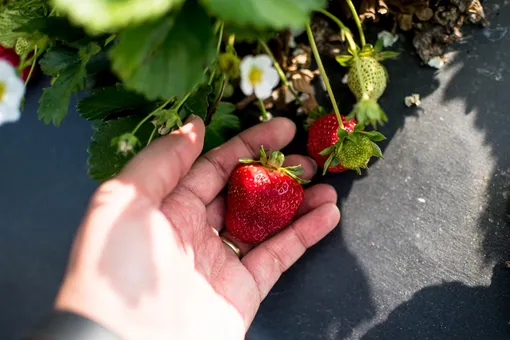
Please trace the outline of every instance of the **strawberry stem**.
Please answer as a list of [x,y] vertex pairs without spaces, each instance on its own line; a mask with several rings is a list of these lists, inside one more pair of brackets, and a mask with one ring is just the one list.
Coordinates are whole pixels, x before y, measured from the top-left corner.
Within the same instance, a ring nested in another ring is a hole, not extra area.
[[333,108],[339,124],[339,128],[344,129],[344,127],[340,113],[331,86],[320,56],[311,28],[309,24],[306,25],[306,30],[314,56],[318,66],[325,85],[327,89]]
[[25,81],[25,86],[26,86],[31,78],[35,68],[36,62],[37,64],[38,46],[36,45],[35,44],[34,55],[31,67],[28,75]]
[[262,115],[263,122],[268,120],[267,110],[266,112],[265,106],[263,101],[259,98],[258,100]]
[[[216,48],[216,57],[218,56],[221,50],[222,38],[223,40],[224,23],[223,21],[219,21],[215,24],[219,25],[217,27],[219,31],[218,40]],[[216,71],[217,70],[213,69],[210,75],[209,82],[208,80],[208,85],[211,85],[214,79]]]
[[366,42],[365,36],[363,30],[359,17],[355,8],[351,0],[346,0],[347,3],[355,21],[360,35],[361,45],[361,47],[365,46]]
[[352,33],[348,27],[338,18],[331,13],[326,10],[322,9],[315,10],[325,15],[335,22],[339,27],[341,31],[345,36],[352,51],[356,51],[357,50],[357,46],[354,40]]
[[275,68],[277,71],[282,82],[289,90],[299,105],[302,106],[302,103],[298,95],[294,90],[288,80],[280,65],[276,59],[266,43],[260,39],[259,38],[259,43],[262,47],[266,53],[271,59]]

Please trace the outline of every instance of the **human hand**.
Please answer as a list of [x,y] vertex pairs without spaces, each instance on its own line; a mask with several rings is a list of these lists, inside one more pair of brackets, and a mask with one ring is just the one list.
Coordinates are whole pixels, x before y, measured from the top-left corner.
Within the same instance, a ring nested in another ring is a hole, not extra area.
[[[242,340],[261,303],[283,272],[302,256],[306,249],[319,241],[338,224],[340,216],[336,203],[336,193],[330,186],[319,184],[305,190],[305,197],[296,219],[290,226],[254,248],[230,238],[242,250],[242,260],[218,237],[218,232],[229,238],[224,231],[225,201],[222,192],[240,157],[257,157],[260,144],[268,149],[279,150],[291,141],[295,133],[295,125],[287,119],[277,118],[245,131],[225,144],[197,159],[202,150],[205,128],[201,119],[194,116],[180,130],[158,139],[136,156],[117,177],[103,184],[93,196],[89,209],[80,227],[73,246],[68,270],[56,300],[56,308],[77,313],[98,322],[124,339],[181,339]],[[305,170],[304,178],[311,178],[316,170],[314,163],[305,156],[288,156],[285,164],[292,165],[301,164]]]

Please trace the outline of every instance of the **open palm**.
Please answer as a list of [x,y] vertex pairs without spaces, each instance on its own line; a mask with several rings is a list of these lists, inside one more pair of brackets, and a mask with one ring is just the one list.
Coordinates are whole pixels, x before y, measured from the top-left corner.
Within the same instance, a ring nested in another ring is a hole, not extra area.
[[[317,185],[305,190],[305,199],[293,224],[270,239],[255,247],[237,241],[224,232],[225,200],[222,192],[240,157],[256,158],[260,145],[273,150],[280,149],[290,142],[295,132],[295,125],[287,119],[276,119],[249,129],[220,147],[197,159],[202,149],[205,129],[201,119],[194,118],[178,131],[157,140],[135,157],[117,177],[102,185],[95,194],[75,241],[67,274],[56,301],[57,308],[76,312],[97,321],[125,339],[243,339],[261,303],[280,276],[311,246],[321,239],[336,226],[340,217],[337,207],[335,190],[326,185]],[[310,178],[315,172],[314,164],[309,158],[301,156],[289,156],[286,163],[290,165],[301,164],[305,169],[305,177]],[[229,238],[242,250],[243,258],[239,258],[218,236],[220,232],[224,237]]]

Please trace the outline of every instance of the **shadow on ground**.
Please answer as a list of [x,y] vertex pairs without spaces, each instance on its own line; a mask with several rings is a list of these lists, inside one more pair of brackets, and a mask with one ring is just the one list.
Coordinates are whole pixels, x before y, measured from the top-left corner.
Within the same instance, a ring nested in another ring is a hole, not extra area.
[[[493,267],[490,286],[469,286],[461,282],[448,282],[423,288],[391,312],[386,320],[372,329],[364,336],[363,340],[389,339],[510,339],[510,328],[507,323],[510,318],[510,273],[501,263],[510,257],[510,197],[510,117],[508,110],[510,99],[508,92],[510,85],[510,72],[509,67],[510,53],[506,47],[510,42],[507,25],[510,20],[509,6],[500,0],[485,6],[492,25],[485,29],[469,28],[465,30],[465,38],[462,43],[456,45],[450,61],[442,72],[453,73],[444,84],[442,103],[446,104],[452,101],[460,101],[464,103],[466,119],[472,119],[476,130],[483,134],[484,149],[489,155],[490,163],[479,167],[487,166],[492,168],[491,175],[487,177],[475,171],[472,176],[485,183],[486,192],[480,193],[479,217],[476,222],[481,239],[479,249],[484,265]],[[467,157],[466,164],[477,159]],[[454,148],[458,145],[452,144],[443,148]],[[428,93],[420,92],[425,99]],[[473,150],[473,157],[478,151]]]
[[496,266],[493,271],[492,281],[489,287],[481,286],[471,287],[459,282],[446,282],[442,284],[427,287],[414,294],[412,298],[399,306],[391,313],[386,321],[372,329],[361,339],[366,340],[391,339],[435,339],[439,340],[494,339],[508,339],[508,321],[510,317],[509,291],[510,283],[510,277],[507,271],[500,266]]

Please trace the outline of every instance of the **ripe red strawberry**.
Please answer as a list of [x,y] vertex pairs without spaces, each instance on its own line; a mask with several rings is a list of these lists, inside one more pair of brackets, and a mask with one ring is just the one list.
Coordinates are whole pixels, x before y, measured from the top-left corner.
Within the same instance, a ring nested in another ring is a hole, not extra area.
[[[0,46],[0,59],[5,60],[10,63],[13,67],[18,67],[20,63],[20,58],[16,53],[14,49],[7,48]],[[30,72],[30,65],[22,70],[21,77],[25,82]]]
[[254,244],[261,242],[285,227],[292,221],[305,196],[301,184],[308,182],[297,177],[303,173],[301,166],[283,167],[284,155],[278,151],[273,151],[268,158],[263,148],[260,148],[260,161],[254,161],[247,159],[240,159],[241,163],[245,163],[237,168],[231,176],[228,190],[227,201],[226,227],[231,235],[242,242]]
[[[335,114],[331,113],[324,116],[316,120],[309,128],[308,133],[309,133],[307,147],[309,155],[314,159],[321,168],[323,168],[329,156],[330,155],[321,155],[320,152],[334,145],[339,140],[338,133],[339,124]],[[345,130],[349,133],[352,133],[357,123],[356,120],[348,120],[345,116],[341,115]],[[328,171],[335,173],[340,173],[349,170],[340,164],[333,166],[329,166]]]
[[365,127],[354,120],[349,120],[345,116],[341,116],[344,129],[340,129],[336,115],[332,113],[324,116],[318,119],[309,127],[308,148],[309,155],[324,169],[324,174],[328,171],[337,173],[349,170],[354,170],[361,174],[361,168],[366,168],[369,161],[372,156],[382,158],[381,149],[373,142],[386,139],[381,133],[374,131],[369,132],[363,131]]

